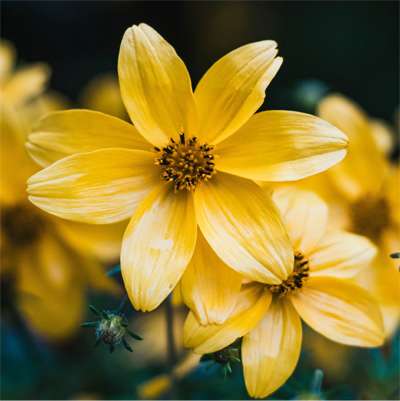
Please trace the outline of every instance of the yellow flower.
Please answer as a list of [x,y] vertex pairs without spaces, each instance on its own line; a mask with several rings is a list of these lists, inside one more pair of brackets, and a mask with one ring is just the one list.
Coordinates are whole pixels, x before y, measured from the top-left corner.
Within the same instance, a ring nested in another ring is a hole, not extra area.
[[7,42],[1,42],[0,48],[1,116],[1,199],[1,279],[9,289],[14,288],[16,307],[28,324],[45,337],[51,340],[63,340],[78,330],[81,322],[85,304],[85,288],[89,287],[114,292],[118,289],[106,276],[100,264],[82,243],[77,247],[75,236],[87,228],[82,225],[65,221],[45,213],[32,205],[26,196],[26,179],[39,169],[27,155],[24,148],[24,142],[28,133],[27,128],[35,114],[37,119],[44,108],[53,109],[59,105],[48,98],[44,101],[42,93],[49,73],[48,67],[40,64],[13,71],[14,59],[14,48]]
[[368,292],[347,280],[367,265],[377,252],[371,242],[363,237],[343,231],[326,231],[327,206],[314,192],[283,188],[274,192],[273,199],[278,205],[281,211],[295,251],[295,259],[291,274],[279,284],[267,285],[256,282],[244,284],[232,314],[223,324],[204,326],[198,323],[193,313],[189,313],[184,329],[184,346],[194,348],[195,353],[201,354],[214,352],[230,344],[237,338],[243,336],[242,349],[242,357],[246,387],[251,396],[259,398],[265,397],[283,384],[294,370],[300,353],[302,336],[300,317],[315,330],[334,341],[350,345],[373,347],[381,345],[383,340],[383,328],[379,309]]
[[28,64],[15,70],[16,56],[16,52],[14,47],[9,41],[2,39],[0,43],[0,85],[1,103],[11,105],[16,109],[20,109],[43,93],[47,86],[47,83],[50,76],[50,69],[47,64],[42,63]]
[[134,307],[143,311],[155,309],[172,290],[183,274],[193,255],[199,226],[205,240],[198,245],[201,252],[209,245],[227,266],[222,275],[235,274],[232,269],[250,278],[266,283],[279,283],[288,276],[293,263],[291,246],[275,205],[252,180],[294,180],[320,172],[339,162],[346,153],[347,137],[338,130],[320,119],[301,113],[282,111],[270,111],[252,115],[262,104],[266,88],[280,67],[282,59],[277,57],[276,42],[264,41],[250,44],[233,51],[213,65],[201,80],[193,94],[189,75],[184,64],[175,51],[160,35],[146,24],[127,29],[121,44],[118,68],[123,101],[134,126],[102,113],[78,110],[55,113],[44,118],[37,124],[29,138],[28,148],[32,156],[42,164],[54,164],[30,178],[28,188],[30,200],[45,211],[67,219],[96,224],[109,223],[131,218],[122,243],[121,266],[125,285]]
[[299,183],[301,186],[311,188],[335,207],[334,222],[338,227],[366,236],[375,243],[378,249],[378,254],[370,266],[357,276],[357,283],[376,296],[380,304],[384,322],[386,335],[391,335],[398,325],[400,316],[400,285],[397,261],[390,258],[390,254],[400,250],[399,220],[399,166],[391,166],[386,158],[385,149],[379,149],[375,139],[377,129],[383,130],[382,124],[377,128],[376,120],[371,120],[359,106],[343,96],[335,94],[327,97],[320,103],[318,113],[323,118],[339,128],[348,135],[350,142],[347,156],[343,162],[323,174]]

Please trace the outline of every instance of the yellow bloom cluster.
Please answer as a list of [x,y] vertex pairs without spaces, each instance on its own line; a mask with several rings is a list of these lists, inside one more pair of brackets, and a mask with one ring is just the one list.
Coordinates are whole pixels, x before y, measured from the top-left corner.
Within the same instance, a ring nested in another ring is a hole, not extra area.
[[[212,65],[193,91],[189,73],[174,49],[151,27],[141,24],[127,29],[122,40],[118,63],[119,83],[123,102],[132,124],[99,111],[83,110],[52,111],[36,122],[26,140],[26,149],[33,160],[43,168],[40,172],[19,169],[22,181],[28,180],[29,204],[25,194],[15,198],[11,197],[16,180],[2,182],[11,200],[10,208],[2,195],[3,230],[6,236],[6,247],[28,246],[44,260],[39,262],[44,271],[38,276],[30,264],[37,259],[17,262],[28,269],[24,276],[26,291],[38,287],[37,294],[58,292],[57,303],[46,299],[42,302],[60,308],[64,303],[62,288],[65,273],[77,281],[74,311],[80,316],[83,286],[89,284],[105,289],[112,289],[96,263],[80,262],[88,272],[54,263],[54,257],[70,265],[72,252],[88,253],[125,228],[120,256],[124,285],[134,307],[145,312],[153,310],[179,285],[184,303],[191,309],[185,323],[183,343],[197,354],[212,353],[223,349],[242,337],[241,353],[247,390],[252,397],[264,398],[283,384],[293,372],[299,357],[302,339],[301,318],[317,332],[334,341],[354,346],[379,347],[397,325],[399,297],[398,278],[388,260],[389,254],[397,250],[393,232],[398,226],[398,215],[393,204],[399,188],[389,178],[389,167],[372,134],[372,126],[356,106],[339,96],[328,97],[320,106],[320,117],[292,111],[266,111],[255,114],[263,102],[266,89],[282,64],[275,42],[270,40],[248,44],[231,52]],[[161,377],[142,391],[149,396],[171,386],[167,377]],[[18,161],[11,158],[12,146],[6,142],[1,145],[8,177]],[[118,93],[114,102],[96,102],[96,108],[125,117],[118,103]],[[20,136],[7,111],[1,128],[12,138]],[[22,232],[11,212],[15,207],[30,211],[18,214],[26,226]],[[11,61],[1,65],[1,82],[10,75]],[[303,180],[295,186],[273,184],[273,192],[265,183]],[[337,217],[335,205],[341,207],[345,223],[331,223]],[[13,99],[13,89],[12,81],[4,90],[4,99]],[[36,318],[35,324],[45,332],[49,320]],[[65,240],[73,230],[83,233],[70,243]],[[51,313],[34,307],[36,317]],[[300,186],[317,187],[319,195]],[[93,86],[83,98],[93,99]],[[51,280],[52,290],[43,288],[47,279]],[[107,78],[106,84],[115,89],[113,81]],[[67,327],[77,323],[74,316]]]
[[67,340],[77,331],[84,315],[86,289],[91,288],[115,294],[119,289],[111,280],[107,279],[99,260],[111,260],[116,257],[119,251],[118,240],[122,236],[115,227],[110,233],[110,227],[95,229],[91,226],[71,222],[54,217],[33,206],[29,201],[26,194],[26,180],[40,169],[27,155],[24,144],[32,123],[43,114],[64,107],[59,96],[45,92],[50,73],[49,67],[41,63],[26,66],[16,69],[15,50],[12,44],[2,40],[0,45],[1,149],[1,282],[15,302],[15,307],[27,323],[47,339],[55,341]]

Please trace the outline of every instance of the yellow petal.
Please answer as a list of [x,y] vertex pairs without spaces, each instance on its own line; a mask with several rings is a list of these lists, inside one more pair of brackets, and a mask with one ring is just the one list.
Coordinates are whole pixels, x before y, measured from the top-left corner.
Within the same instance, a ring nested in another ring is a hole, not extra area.
[[192,256],[195,247],[197,228],[192,193],[185,190],[174,193],[172,186],[161,183],[149,194],[135,212],[127,229],[123,240],[121,256],[121,269],[126,289],[134,307],[143,311],[150,311],[156,308],[170,293],[180,279]]
[[[69,255],[70,262],[76,266],[83,266],[78,269],[77,275],[84,284],[98,291],[102,291],[119,296],[121,293],[121,287],[113,278],[109,277],[100,260],[104,263],[111,263],[118,264],[123,234],[122,229],[125,229],[128,223],[127,221],[112,224],[102,225],[95,225],[72,222],[45,213],[46,222],[52,229],[52,233],[63,245],[66,249],[70,250]],[[39,209],[35,208],[36,211],[42,213]],[[115,243],[111,244],[113,238]]]
[[154,156],[151,152],[120,149],[107,149],[93,152],[74,155],[58,161],[31,177],[28,181],[28,191],[31,202],[47,212],[70,220],[95,224],[111,223],[123,220],[132,216],[137,207],[144,198],[159,181],[158,169],[154,167]]
[[325,234],[313,251],[308,254],[312,276],[330,276],[340,278],[348,278],[352,277],[369,264],[374,258],[377,252],[376,248],[368,238],[343,231],[335,230]]
[[152,378],[140,385],[139,385],[137,389],[140,399],[146,399],[153,400],[158,399],[165,393],[170,390],[173,385],[172,379],[170,375],[166,374],[162,374]]
[[125,220],[117,223],[102,225],[96,225],[73,222],[62,219],[57,219],[59,229],[62,231],[63,238],[75,248],[92,252],[100,260],[104,263],[114,264],[119,260],[123,236],[129,222],[129,220]]
[[287,231],[294,246],[295,251],[299,251],[304,254],[308,254],[320,240],[326,228],[326,224],[328,215],[328,207],[324,201],[312,191],[303,190],[293,187],[286,186],[275,189],[272,195],[272,199],[277,205],[283,217]]
[[200,121],[199,136],[202,140],[217,144],[235,132],[252,116],[263,103],[265,96],[265,90],[277,72],[282,62],[281,58],[274,59],[278,51],[276,41],[262,41],[243,46],[229,53],[214,64],[207,72],[196,87],[195,94],[199,109]]
[[380,187],[385,176],[387,167],[383,155],[379,150],[373,138],[368,119],[363,110],[353,102],[341,95],[336,94],[327,97],[319,104],[318,111],[319,116],[344,132],[349,137],[349,146],[348,153],[344,161],[337,166],[330,172],[336,181],[339,189],[353,197],[359,196],[363,193],[373,191]]
[[4,39],[1,39],[0,44],[0,84],[2,87],[10,76],[14,68],[15,63],[16,53],[15,49],[12,43]]
[[297,312],[288,300],[280,300],[276,298],[271,303],[270,307],[263,317],[252,330],[243,337],[242,348],[242,355],[244,375],[247,390],[251,397],[260,398],[264,398],[280,387],[289,377],[292,373],[296,365],[300,355],[302,335],[302,330],[300,318]]
[[390,337],[393,333],[394,329],[398,326],[400,318],[400,288],[399,259],[392,259],[389,255],[395,250],[399,250],[400,248],[398,245],[394,248],[390,249],[390,243],[382,242],[379,246],[377,255],[370,265],[355,276],[352,281],[366,290],[377,300],[381,309],[386,337]]
[[21,118],[20,114],[16,112],[14,108],[5,102],[0,102],[0,122],[1,144],[0,148],[1,178],[1,195],[2,201],[15,201],[19,197],[22,201],[26,200],[26,181],[29,176],[37,172],[38,168],[25,152],[24,145],[26,131],[21,123]]
[[266,111],[255,115],[237,132],[218,146],[218,154],[220,158],[215,166],[218,170],[261,181],[288,181],[301,179],[328,169],[343,159],[346,154],[346,150],[348,139],[343,133],[330,124],[314,116],[302,113],[289,111]]
[[230,314],[234,307],[239,294],[242,281],[242,276],[225,264],[214,252],[204,237],[200,230],[198,229],[196,247],[192,259],[183,276],[181,282],[181,287],[183,299],[186,304],[192,311],[201,324],[220,324],[224,322]]
[[183,62],[177,55],[173,47],[166,42],[155,30],[145,24],[141,24],[138,26],[134,25],[125,32],[121,45],[118,63],[118,69],[122,98],[129,115],[134,124],[142,135],[151,143],[160,146],[167,142],[171,137],[178,138],[181,128],[188,134],[194,134],[197,126],[197,110],[191,85],[190,77]]
[[331,277],[312,277],[306,283],[302,291],[295,294],[290,298],[303,320],[315,330],[330,339],[344,344],[368,347],[375,347],[383,344],[383,327],[381,313],[376,303],[367,291],[345,280]]
[[219,172],[211,181],[196,187],[195,200],[198,223],[205,237],[218,256],[229,266],[245,276],[255,281],[272,284],[278,284],[288,276],[293,270],[293,248],[286,231],[278,209],[267,194],[253,182],[242,178]]
[[397,165],[392,166],[387,178],[384,188],[385,197],[387,201],[389,206],[390,218],[391,218],[393,227],[392,228],[397,234],[397,244],[400,245],[399,242],[400,208],[399,209],[400,199],[400,166]]
[[33,128],[31,133],[28,138],[27,149],[33,159],[42,166],[46,167],[58,160],[74,154],[95,151],[95,150],[111,148],[119,148],[150,151],[153,146],[142,137],[134,126],[116,118],[99,112],[87,110],[69,110],[50,113],[36,123]]
[[369,123],[372,136],[380,152],[381,152],[389,157],[394,148],[395,144],[396,133],[392,127],[383,120],[379,119],[370,119]]
[[252,283],[248,284],[244,284],[233,311],[230,316],[224,323],[219,325],[215,324],[203,326],[197,320],[194,314],[190,312],[186,320],[184,328],[184,347],[193,348],[193,351],[198,354],[203,354],[217,351],[229,345],[239,337],[243,336],[257,324],[269,307],[272,297],[270,292],[265,290],[264,286],[258,283]]
[[16,107],[22,106],[29,101],[43,93],[46,87],[51,74],[51,69],[47,64],[41,63],[35,63],[18,69],[17,71],[5,85],[2,89],[2,98]]
[[79,261],[83,264],[77,264],[77,259],[71,258],[71,251],[63,246],[54,236],[44,235],[33,247],[24,249],[19,255],[19,272],[17,284],[18,295],[17,304],[24,317],[32,327],[43,336],[51,340],[61,341],[66,339],[78,331],[79,325],[83,320],[84,292],[84,284],[77,275],[78,269],[83,267],[84,260]]

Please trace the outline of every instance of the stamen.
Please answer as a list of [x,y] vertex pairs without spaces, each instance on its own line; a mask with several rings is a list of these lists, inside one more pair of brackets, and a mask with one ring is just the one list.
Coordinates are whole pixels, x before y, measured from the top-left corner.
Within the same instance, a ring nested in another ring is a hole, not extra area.
[[216,173],[214,160],[216,156],[211,153],[214,147],[205,143],[199,146],[196,137],[187,138],[182,130],[179,135],[181,143],[177,143],[171,138],[169,143],[161,149],[155,146],[154,149],[158,154],[155,164],[165,167],[161,174],[161,178],[168,182],[174,182],[174,188],[176,192],[182,189],[193,190],[200,182],[209,180]]
[[276,294],[281,298],[300,289],[309,276],[309,263],[307,259],[305,259],[304,255],[299,252],[295,253],[294,267],[293,271],[285,281],[278,285],[267,285],[267,288],[272,292]]

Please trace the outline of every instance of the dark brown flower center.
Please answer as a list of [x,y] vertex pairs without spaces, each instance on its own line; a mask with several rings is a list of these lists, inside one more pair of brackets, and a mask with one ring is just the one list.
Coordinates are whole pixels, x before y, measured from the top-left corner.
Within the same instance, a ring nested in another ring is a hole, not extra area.
[[1,212],[1,228],[7,239],[11,244],[18,245],[26,245],[35,241],[38,237],[43,227],[44,223],[40,213],[36,213],[33,207],[22,203],[11,206],[2,207]]
[[368,194],[357,199],[357,200],[350,204],[351,231],[361,235],[364,235],[377,242],[381,237],[383,232],[390,224],[390,210],[388,201],[383,196]]
[[179,143],[176,142],[171,138],[168,144],[161,149],[157,147],[154,148],[157,153],[156,164],[160,165],[163,169],[161,174],[161,178],[168,182],[174,182],[175,193],[184,188],[192,191],[200,182],[209,180],[216,173],[214,160],[216,156],[212,154],[213,146],[206,143],[199,144],[196,137],[186,138],[184,133],[181,133]]
[[285,281],[278,285],[267,285],[267,287],[272,293],[277,294],[280,298],[292,293],[303,287],[304,282],[309,278],[309,263],[307,259],[298,251],[295,255],[294,263],[294,267],[293,271]]

